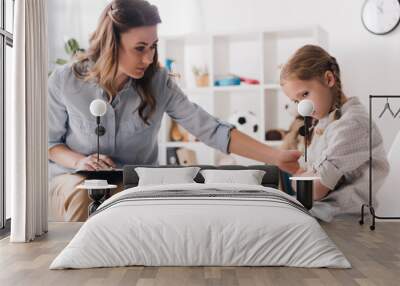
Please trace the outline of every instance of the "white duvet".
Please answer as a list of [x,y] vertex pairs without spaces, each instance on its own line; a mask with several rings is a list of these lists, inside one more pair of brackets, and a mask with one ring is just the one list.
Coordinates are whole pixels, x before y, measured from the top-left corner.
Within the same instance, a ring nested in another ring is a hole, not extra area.
[[350,264],[320,226],[315,218],[291,205],[276,201],[259,198],[211,197],[188,197],[158,198],[118,201],[122,198],[140,192],[152,191],[185,190],[204,192],[211,189],[219,191],[234,191],[245,190],[264,191],[272,195],[296,202],[293,198],[277,190],[260,186],[231,184],[181,184],[175,185],[135,187],[124,191],[112,197],[103,203],[98,213],[89,218],[72,240],[51,264],[50,269],[108,267],[135,265],[157,266],[275,266],[349,268]]

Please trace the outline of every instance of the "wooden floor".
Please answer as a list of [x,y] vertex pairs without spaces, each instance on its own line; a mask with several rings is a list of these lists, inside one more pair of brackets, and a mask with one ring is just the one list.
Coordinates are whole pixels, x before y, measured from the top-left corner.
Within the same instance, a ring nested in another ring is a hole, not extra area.
[[280,267],[135,267],[109,268],[82,270],[48,270],[49,264],[73,236],[82,224],[76,223],[51,223],[49,234],[32,243],[26,244],[10,244],[7,238],[0,241],[0,286],[35,285],[69,286],[82,285],[165,285],[169,286],[190,285],[253,285],[257,286],[266,285],[371,285],[396,286],[400,285],[400,222],[378,222],[375,232],[369,230],[368,225],[359,226],[356,218],[347,217],[330,224],[322,224],[324,228],[332,239],[344,253],[352,264],[353,268],[348,270],[332,269],[311,269]]

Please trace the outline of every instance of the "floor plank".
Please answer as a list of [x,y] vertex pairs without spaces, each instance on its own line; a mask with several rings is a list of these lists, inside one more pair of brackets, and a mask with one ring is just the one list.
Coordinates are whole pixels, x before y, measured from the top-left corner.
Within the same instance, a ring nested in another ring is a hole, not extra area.
[[77,285],[125,285],[148,286],[178,286],[182,285],[207,286],[225,285],[234,286],[296,285],[315,286],[323,285],[388,286],[400,285],[400,222],[379,221],[376,230],[371,232],[368,225],[358,226],[358,217],[346,217],[329,224],[325,223],[320,223],[330,237],[343,252],[352,264],[353,269],[315,269],[280,267],[127,267],[77,270],[65,270],[49,271],[48,267],[57,254],[63,249],[80,228],[81,223],[51,223],[49,233],[29,244],[10,244],[8,238],[0,240],[0,285],[4,286],[31,285],[64,285],[68,286]]

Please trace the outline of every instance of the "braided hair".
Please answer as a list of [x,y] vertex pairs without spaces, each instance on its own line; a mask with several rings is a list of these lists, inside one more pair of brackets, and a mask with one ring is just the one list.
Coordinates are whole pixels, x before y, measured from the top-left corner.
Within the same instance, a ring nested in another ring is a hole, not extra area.
[[321,47],[314,45],[305,45],[296,51],[295,53],[283,67],[281,73],[280,78],[281,86],[285,80],[292,78],[303,80],[309,80],[316,79],[323,82],[324,76],[327,71],[331,71],[335,79],[335,84],[331,89],[334,97],[330,112],[334,111],[334,119],[336,120],[341,117],[341,108],[344,103],[345,99],[343,92],[339,66],[336,59]]
[[332,73],[335,79],[335,84],[333,87],[335,94],[334,103],[332,107],[335,111],[335,120],[339,119],[341,116],[341,107],[343,104],[344,99],[340,74],[340,69],[336,59],[335,58],[331,56],[331,61],[329,69]]

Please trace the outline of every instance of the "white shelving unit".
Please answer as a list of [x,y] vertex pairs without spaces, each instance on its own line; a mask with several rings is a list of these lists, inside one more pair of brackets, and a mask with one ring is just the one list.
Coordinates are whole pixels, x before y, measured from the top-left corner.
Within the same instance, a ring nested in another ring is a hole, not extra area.
[[[272,141],[265,141],[265,132],[270,129],[281,128],[287,129],[293,119],[286,111],[285,106],[289,101],[282,93],[279,83],[280,68],[297,49],[306,44],[316,44],[328,49],[327,33],[318,26],[298,28],[272,29],[261,31],[209,34],[195,34],[172,37],[161,37],[159,43],[159,58],[161,63],[165,63],[166,58],[173,59],[175,71],[181,75],[178,84],[191,100],[202,107],[211,114],[227,122],[234,111],[252,111],[256,116],[259,128],[257,133],[251,135],[256,139],[272,146],[279,146],[280,142]],[[187,148],[196,151],[197,159],[199,164],[210,164],[217,165],[221,156],[220,152],[213,149],[200,142],[169,142],[170,117],[164,117],[159,136],[159,164],[165,164],[167,147]],[[260,85],[214,86],[214,81],[220,77],[229,74],[233,74],[259,80]],[[196,87],[195,80],[192,70],[193,66],[203,67],[207,66],[210,79],[209,87]],[[259,162],[236,156],[235,159],[238,164],[254,164]]]

